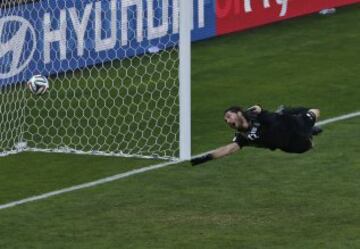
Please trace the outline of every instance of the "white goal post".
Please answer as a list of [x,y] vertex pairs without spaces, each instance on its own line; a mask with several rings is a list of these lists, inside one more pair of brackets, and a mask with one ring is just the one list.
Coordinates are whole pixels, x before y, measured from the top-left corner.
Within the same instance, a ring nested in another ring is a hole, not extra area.
[[[194,4],[193,0],[24,0],[12,1],[8,0],[0,4],[0,156],[26,151],[52,152],[150,158],[156,158],[188,160],[191,156],[191,32],[193,25]],[[34,96],[26,87],[26,81],[36,74],[41,74],[49,78],[50,87],[46,95]]]
[[[180,99],[180,159],[187,160],[191,158],[191,26],[193,22],[193,17],[192,0],[181,0],[180,3],[180,61],[179,77],[180,87],[179,93]],[[186,13],[192,13],[189,15]]]

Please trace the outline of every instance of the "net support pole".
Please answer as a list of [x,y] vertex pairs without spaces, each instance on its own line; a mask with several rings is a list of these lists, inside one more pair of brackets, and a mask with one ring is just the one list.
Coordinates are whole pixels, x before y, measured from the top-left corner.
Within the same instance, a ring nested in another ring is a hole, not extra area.
[[193,0],[179,0],[180,8],[180,36],[179,45],[180,55],[179,76],[180,84],[179,91],[180,113],[180,151],[179,156],[181,160],[187,160],[191,158],[191,30],[193,19]]

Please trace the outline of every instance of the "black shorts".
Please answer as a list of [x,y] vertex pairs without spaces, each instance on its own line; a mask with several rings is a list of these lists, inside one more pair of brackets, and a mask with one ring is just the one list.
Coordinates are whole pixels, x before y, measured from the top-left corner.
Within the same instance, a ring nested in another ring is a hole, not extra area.
[[294,119],[294,130],[297,135],[311,138],[312,134],[312,129],[315,124],[316,120],[316,115],[312,112],[309,111],[301,114],[293,115]]
[[311,149],[312,147],[312,141],[311,137],[303,136],[295,134],[291,137],[289,144],[283,148],[280,149],[282,150],[289,153],[303,153]]
[[316,120],[316,115],[312,112],[301,113],[303,114],[292,115],[292,123],[291,127],[292,127],[287,145],[281,148],[283,151],[291,153],[304,153],[312,148],[312,129],[315,124]]

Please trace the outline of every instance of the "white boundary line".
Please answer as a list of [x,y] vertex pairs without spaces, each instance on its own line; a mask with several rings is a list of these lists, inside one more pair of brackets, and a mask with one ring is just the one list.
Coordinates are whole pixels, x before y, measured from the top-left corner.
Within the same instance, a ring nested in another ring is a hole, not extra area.
[[350,113],[349,114],[343,115],[328,119],[321,121],[316,123],[316,125],[320,126],[325,125],[331,123],[332,123],[343,120],[348,119],[355,117],[360,116],[360,111],[356,112]]
[[129,171],[115,175],[90,182],[54,191],[31,197],[16,201],[1,205],[0,206],[0,210],[9,208],[13,207],[27,203],[49,198],[50,197],[58,195],[83,189],[88,188],[107,183],[115,181],[124,178],[134,175],[158,169],[179,163],[183,161],[171,161],[173,162],[168,162],[149,166]]
[[[168,162],[149,166],[133,170],[115,175],[90,182],[54,191],[35,196],[16,201],[1,205],[0,206],[0,210],[9,208],[13,207],[27,203],[41,200],[66,193],[88,188],[107,183],[111,182],[131,176],[158,169],[183,162],[185,160],[180,160],[176,161]],[[360,111],[355,112],[328,119],[321,121],[316,124],[320,126],[355,117],[360,116]]]

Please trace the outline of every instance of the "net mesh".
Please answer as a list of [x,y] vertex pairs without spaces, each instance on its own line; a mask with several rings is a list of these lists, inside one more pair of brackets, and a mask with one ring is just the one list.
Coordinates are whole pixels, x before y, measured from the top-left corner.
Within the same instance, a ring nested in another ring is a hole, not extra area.
[[[52,151],[127,156],[171,158],[177,157],[179,152],[179,80],[178,76],[179,56],[177,28],[178,28],[178,15],[171,19],[169,13],[178,13],[178,3],[174,1],[153,0],[149,1],[136,0],[108,1],[56,1],[48,0],[28,3],[0,9],[0,79],[2,79],[0,94],[0,126],[1,130],[0,151],[3,156],[9,152],[24,149],[38,151]],[[46,94],[39,96],[32,95],[26,87],[25,81],[34,74],[42,74],[49,78],[50,88]],[[16,51],[20,51],[19,59],[15,59]],[[10,45],[9,41],[17,41],[16,45]],[[25,69],[20,68],[22,64],[28,64]],[[27,62],[31,56],[31,62]]]

